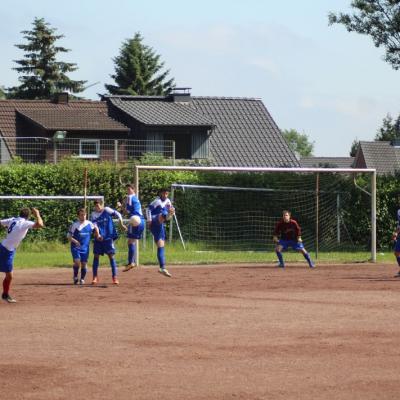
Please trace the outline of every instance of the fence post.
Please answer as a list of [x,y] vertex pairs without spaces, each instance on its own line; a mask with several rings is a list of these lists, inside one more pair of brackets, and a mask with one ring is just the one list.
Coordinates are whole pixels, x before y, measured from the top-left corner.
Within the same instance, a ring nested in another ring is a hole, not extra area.
[[175,141],[173,141],[172,144],[172,152],[173,162],[173,166],[175,166]]
[[57,164],[57,143],[54,139],[53,141],[53,152],[54,164]]
[[116,164],[118,161],[118,140],[114,140],[114,160]]

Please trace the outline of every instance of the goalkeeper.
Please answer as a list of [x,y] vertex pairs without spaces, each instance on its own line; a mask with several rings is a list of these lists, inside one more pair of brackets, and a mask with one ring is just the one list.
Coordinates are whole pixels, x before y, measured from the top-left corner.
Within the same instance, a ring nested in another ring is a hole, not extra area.
[[274,232],[273,240],[276,245],[275,249],[279,262],[277,267],[283,268],[285,267],[282,252],[286,250],[290,247],[294,250],[301,252],[307,261],[310,268],[315,268],[315,266],[311,259],[302,242],[301,235],[301,229],[297,221],[291,218],[291,212],[286,210],[282,211],[282,219],[277,222],[275,227]]

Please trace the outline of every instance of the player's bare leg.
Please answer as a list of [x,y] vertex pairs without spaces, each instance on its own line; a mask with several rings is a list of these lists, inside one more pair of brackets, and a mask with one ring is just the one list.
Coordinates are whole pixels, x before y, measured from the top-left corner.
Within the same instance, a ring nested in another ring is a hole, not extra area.
[[165,267],[165,241],[161,239],[157,241],[157,256],[159,263],[159,273],[163,274],[164,276],[171,277],[171,275],[167,269]]
[[16,303],[16,300],[11,297],[9,293],[10,288],[13,277],[13,273],[11,272],[6,272],[5,275],[5,277],[3,281],[3,287],[2,298],[3,300],[8,302],[9,303]]

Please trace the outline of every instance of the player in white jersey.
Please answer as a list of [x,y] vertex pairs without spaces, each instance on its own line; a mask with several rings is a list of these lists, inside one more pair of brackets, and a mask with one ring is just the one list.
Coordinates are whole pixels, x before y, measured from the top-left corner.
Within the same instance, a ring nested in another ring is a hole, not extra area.
[[159,272],[167,277],[171,277],[171,275],[165,267],[166,260],[165,259],[165,249],[164,249],[166,237],[165,226],[165,222],[170,219],[171,219],[175,212],[175,210],[168,196],[169,194],[169,190],[165,188],[159,191],[159,196],[152,202],[150,204],[147,210],[147,221],[157,247],[157,256],[159,264]]
[[[9,292],[13,275],[13,261],[16,250],[20,243],[25,237],[29,229],[36,229],[43,228],[44,225],[38,209],[34,208],[31,209],[27,208],[22,208],[18,217],[11,218],[0,220],[0,225],[7,228],[7,235],[0,245],[0,272],[5,272],[5,277],[3,281],[3,286],[2,299],[10,303],[15,303],[16,301],[10,296]],[[35,222],[27,220],[30,218],[31,210],[34,218],[35,218]]]

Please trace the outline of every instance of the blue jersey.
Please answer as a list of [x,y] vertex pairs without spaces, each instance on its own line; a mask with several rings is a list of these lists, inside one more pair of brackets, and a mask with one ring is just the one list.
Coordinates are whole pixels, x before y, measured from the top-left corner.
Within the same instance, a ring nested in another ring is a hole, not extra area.
[[[73,238],[79,242],[81,250],[83,251],[89,248],[90,241],[92,233],[93,233],[94,227],[93,223],[87,220],[83,222],[76,220],[71,226],[68,232],[68,236]],[[77,246],[71,242],[71,248]]]
[[97,211],[92,212],[90,220],[98,227],[100,235],[101,235],[104,241],[109,239],[116,240],[118,236],[113,220],[113,217],[120,219],[122,218],[119,212],[109,207],[105,207],[101,212],[95,212]]
[[137,215],[143,218],[143,216],[141,204],[137,196],[132,194],[127,196],[125,204],[125,207],[128,213],[129,213],[129,217],[134,216],[132,215]]
[[169,210],[172,206],[172,204],[169,198],[167,198],[163,200],[159,197],[158,197],[149,205],[147,213],[148,219],[153,220],[155,216],[156,217],[160,215],[167,216],[169,212]]

